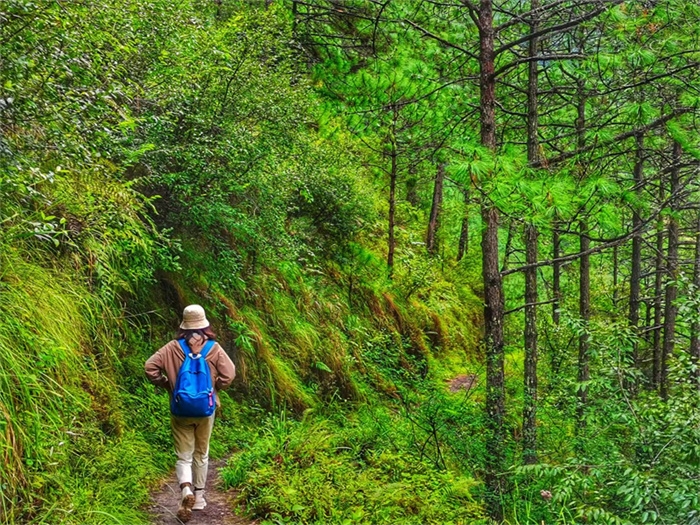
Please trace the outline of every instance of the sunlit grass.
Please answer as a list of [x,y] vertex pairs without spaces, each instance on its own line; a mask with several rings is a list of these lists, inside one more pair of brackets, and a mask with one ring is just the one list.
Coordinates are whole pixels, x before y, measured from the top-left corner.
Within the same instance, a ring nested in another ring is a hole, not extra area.
[[[113,314],[80,284],[65,277],[58,271],[42,267],[17,250],[5,249],[0,256],[0,379],[0,470],[2,523],[13,523],[137,523],[141,514],[137,509],[124,513],[131,506],[136,509],[146,494],[139,478],[153,475],[156,469],[149,458],[152,454],[141,435],[123,431],[125,427],[121,396],[112,376],[118,346],[118,330],[112,323]],[[133,503],[120,506],[119,501]],[[103,510],[115,506],[118,510]]]

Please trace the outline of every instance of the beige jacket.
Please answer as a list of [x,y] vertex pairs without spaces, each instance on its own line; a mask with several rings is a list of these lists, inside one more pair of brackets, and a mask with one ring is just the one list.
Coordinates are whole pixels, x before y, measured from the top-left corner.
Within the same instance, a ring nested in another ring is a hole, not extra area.
[[[178,372],[184,360],[184,354],[177,340],[172,340],[161,348],[146,361],[145,370],[148,380],[155,385],[166,388],[171,396],[176,381]],[[223,390],[231,384],[235,376],[235,366],[227,354],[219,344],[215,343],[206,356],[206,361],[210,368],[212,380],[215,391]],[[193,340],[189,346],[193,353],[198,354],[204,346],[205,339]],[[216,404],[220,405],[219,397],[216,395]]]

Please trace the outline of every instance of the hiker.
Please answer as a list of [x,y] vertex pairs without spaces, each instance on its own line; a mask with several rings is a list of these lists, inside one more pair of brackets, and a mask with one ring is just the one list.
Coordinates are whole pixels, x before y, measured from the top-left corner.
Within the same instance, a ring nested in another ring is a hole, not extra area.
[[[198,305],[189,305],[184,309],[182,322],[176,340],[171,341],[161,348],[145,362],[145,371],[149,381],[168,390],[171,402],[171,426],[177,458],[176,471],[181,491],[181,497],[177,516],[183,523],[190,519],[192,510],[203,510],[206,505],[204,491],[207,478],[209,443],[215,416],[215,408],[219,406],[217,391],[227,388],[233,381],[236,367],[221,346],[215,341],[216,337],[206,317],[204,309]],[[192,389],[192,384],[203,379],[210,388],[202,395],[191,395],[186,389]],[[181,414],[194,415],[199,417],[188,417]],[[183,408],[194,399],[193,404]],[[180,371],[183,375],[178,382]],[[198,360],[204,355],[203,361]],[[193,367],[200,367],[197,371]]]

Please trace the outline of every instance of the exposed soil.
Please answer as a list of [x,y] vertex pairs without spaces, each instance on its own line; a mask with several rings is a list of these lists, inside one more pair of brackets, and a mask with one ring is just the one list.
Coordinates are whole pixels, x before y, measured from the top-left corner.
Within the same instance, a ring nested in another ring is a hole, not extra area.
[[449,381],[448,384],[450,392],[455,393],[461,390],[469,391],[471,389],[476,386],[477,380],[477,376],[474,374],[468,374],[466,375],[460,375]]
[[[233,503],[236,495],[235,491],[226,491],[221,489],[221,481],[218,470],[225,465],[225,459],[216,461],[210,461],[205,498],[208,504],[204,510],[192,512],[192,516],[187,525],[255,525],[257,522],[233,514]],[[180,489],[174,473],[164,481],[159,491],[152,495],[152,503],[149,509],[152,525],[179,525],[183,523],[176,516],[180,498]]]

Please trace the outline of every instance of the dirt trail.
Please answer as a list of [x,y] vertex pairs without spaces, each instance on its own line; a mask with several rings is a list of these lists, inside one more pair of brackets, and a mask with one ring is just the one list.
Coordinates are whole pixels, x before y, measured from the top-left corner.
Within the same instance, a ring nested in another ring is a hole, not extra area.
[[[221,480],[219,476],[219,469],[225,465],[225,460],[210,461],[205,498],[208,504],[203,511],[192,511],[192,517],[187,525],[254,525],[258,522],[235,515],[232,510],[236,492],[220,490]],[[152,502],[149,508],[152,525],[178,525],[182,523],[176,516],[179,503],[179,496],[180,492],[174,472],[163,484],[159,491],[152,495]]]
[[462,390],[469,391],[476,386],[478,378],[475,374],[465,374],[463,375],[459,375],[452,379],[448,381],[448,385],[450,392],[454,393],[458,392]]

